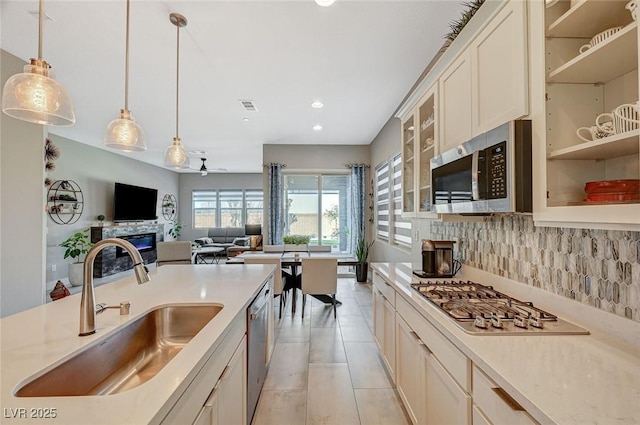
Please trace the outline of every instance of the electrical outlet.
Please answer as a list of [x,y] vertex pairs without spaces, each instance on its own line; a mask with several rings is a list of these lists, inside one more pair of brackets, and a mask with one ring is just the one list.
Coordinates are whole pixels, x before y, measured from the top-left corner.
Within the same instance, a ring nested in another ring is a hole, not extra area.
[[51,271],[54,272],[57,270],[57,266],[54,264],[52,265],[51,266]]

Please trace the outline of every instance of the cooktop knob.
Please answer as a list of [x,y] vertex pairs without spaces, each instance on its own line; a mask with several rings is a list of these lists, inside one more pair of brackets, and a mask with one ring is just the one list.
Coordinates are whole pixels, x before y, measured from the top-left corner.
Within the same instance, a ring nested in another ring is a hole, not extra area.
[[485,318],[479,315],[475,317],[474,326],[482,329],[486,329],[489,327]]
[[543,329],[544,327],[543,322],[540,317],[537,317],[533,316],[529,318],[529,323],[531,326],[539,329]]
[[501,318],[499,317],[494,313],[493,312],[490,321],[491,319],[491,326],[495,328],[501,329],[503,328],[503,324]]
[[519,327],[517,328],[527,329],[528,327],[528,321],[525,317],[518,315],[516,315],[513,320],[514,326]]

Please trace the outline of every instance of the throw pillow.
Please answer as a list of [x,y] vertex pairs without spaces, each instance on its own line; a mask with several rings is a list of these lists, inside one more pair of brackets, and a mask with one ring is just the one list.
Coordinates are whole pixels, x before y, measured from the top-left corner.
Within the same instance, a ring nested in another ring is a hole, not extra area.
[[235,245],[240,246],[248,246],[249,242],[249,237],[236,237],[238,238],[234,238],[233,242],[231,242]]

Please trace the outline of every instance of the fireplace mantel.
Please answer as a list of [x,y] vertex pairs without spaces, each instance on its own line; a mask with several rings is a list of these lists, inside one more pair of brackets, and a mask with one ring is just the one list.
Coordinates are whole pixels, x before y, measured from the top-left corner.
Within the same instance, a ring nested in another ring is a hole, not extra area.
[[[101,240],[109,238],[115,238],[148,234],[155,234],[156,239],[156,243],[164,241],[164,224],[126,224],[124,225],[91,227],[91,242],[95,243]],[[131,259],[128,255],[118,257],[116,247],[110,246],[105,248],[99,253],[94,262],[93,276],[96,278],[103,277],[131,269],[133,266]],[[157,261],[157,250],[155,248],[140,253],[145,264],[149,264]]]

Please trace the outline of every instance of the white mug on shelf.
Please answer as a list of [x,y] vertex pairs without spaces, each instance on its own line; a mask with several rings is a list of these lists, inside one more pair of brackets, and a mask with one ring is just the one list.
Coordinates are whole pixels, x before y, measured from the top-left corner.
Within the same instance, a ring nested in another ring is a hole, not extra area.
[[617,107],[613,110],[614,128],[616,133],[623,133],[636,130],[640,127],[640,101],[635,104],[624,104]]
[[590,142],[599,139],[610,136],[612,133],[599,129],[596,125],[589,127],[581,127],[577,129],[576,133],[579,138],[586,142]]
[[606,137],[617,133],[616,128],[614,115],[611,113],[604,113],[597,116],[595,121],[597,129],[605,135],[600,137]]
[[638,0],[631,0],[626,4],[625,9],[629,10],[634,21],[637,20],[638,6]]

